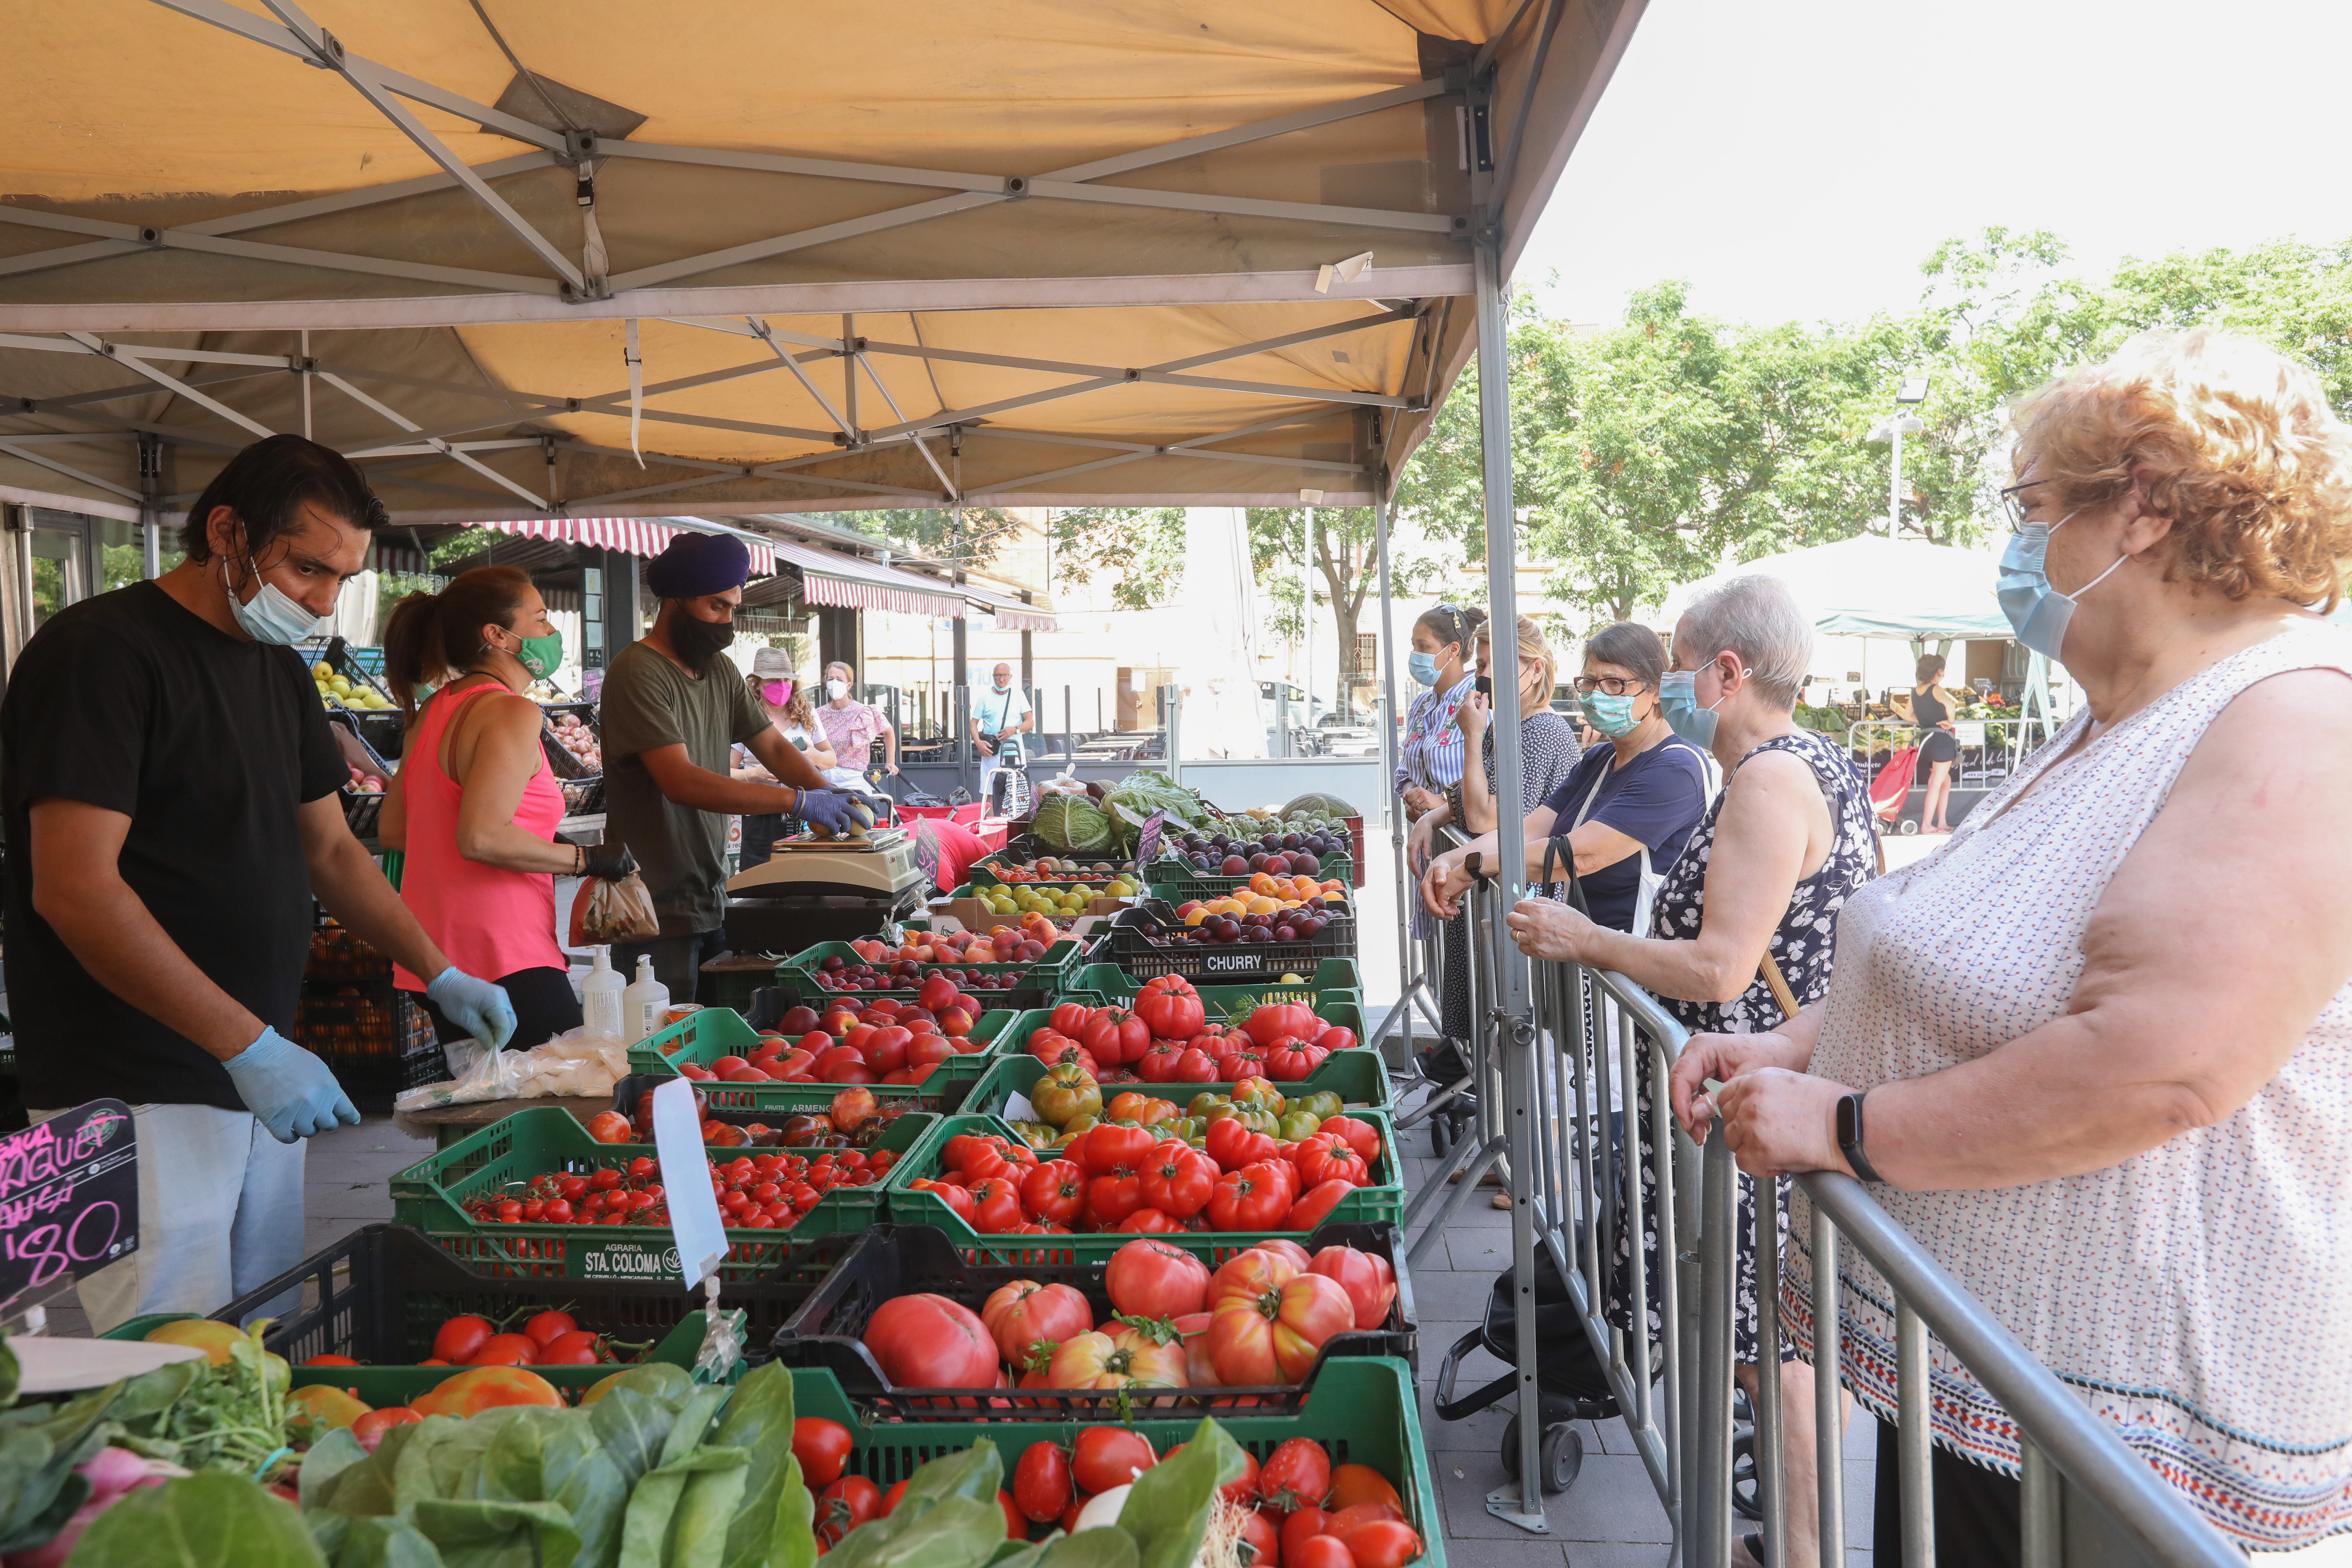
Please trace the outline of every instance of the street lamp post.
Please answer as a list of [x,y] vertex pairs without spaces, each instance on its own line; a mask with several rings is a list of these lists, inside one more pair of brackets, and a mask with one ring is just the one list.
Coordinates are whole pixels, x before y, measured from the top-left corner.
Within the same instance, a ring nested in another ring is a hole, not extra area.
[[[1917,416],[1899,412],[1874,426],[1866,437],[1870,442],[1892,444],[1888,521],[1890,540],[1899,535],[1903,437],[1923,433],[1926,426]],[[1895,398],[1898,407],[1923,403],[1927,394],[1929,378],[1923,375],[1904,378]]]

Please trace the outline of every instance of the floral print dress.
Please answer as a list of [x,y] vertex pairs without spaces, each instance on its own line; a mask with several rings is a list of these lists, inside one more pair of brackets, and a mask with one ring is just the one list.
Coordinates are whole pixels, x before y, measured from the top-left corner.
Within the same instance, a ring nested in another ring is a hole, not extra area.
[[[1829,990],[1839,914],[1848,899],[1875,874],[1877,843],[1865,784],[1841,745],[1821,733],[1801,730],[1765,742],[1742,757],[1741,764],[1763,751],[1794,753],[1812,770],[1832,816],[1835,837],[1819,869],[1798,883],[1767,948],[1801,1007],[1822,998]],[[1658,891],[1650,934],[1654,940],[1696,940],[1704,914],[1705,881],[1725,794],[1719,791]],[[1760,972],[1740,996],[1727,1004],[1659,998],[1660,1004],[1693,1034],[1768,1033],[1785,1019]],[[1655,1220],[1656,1193],[1648,1122],[1636,1118],[1640,1128],[1638,1163],[1643,1187],[1645,1265],[1652,1338],[1662,1332]],[[1735,1307],[1735,1359],[1749,1364],[1757,1359],[1758,1313],[1753,1243],[1746,1242],[1738,1250]],[[1610,1317],[1620,1328],[1631,1328],[1630,1235],[1619,1226]],[[1756,1223],[1755,1182],[1742,1173],[1738,1176],[1740,1235],[1752,1238]],[[1650,1104],[1652,1074],[1649,1054],[1638,1055],[1638,1104]],[[1778,1224],[1785,1244],[1788,1222],[1788,1184],[1776,1179]],[[1795,1353],[1784,1342],[1783,1360]],[[1676,1179],[1696,1180],[1696,1170]]]

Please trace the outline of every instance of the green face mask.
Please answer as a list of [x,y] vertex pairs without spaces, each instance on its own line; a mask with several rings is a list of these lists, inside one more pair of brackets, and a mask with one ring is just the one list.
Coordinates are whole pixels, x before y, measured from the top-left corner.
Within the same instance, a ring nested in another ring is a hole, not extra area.
[[541,637],[522,637],[514,656],[533,679],[546,679],[559,668],[562,661],[562,639],[559,630]]

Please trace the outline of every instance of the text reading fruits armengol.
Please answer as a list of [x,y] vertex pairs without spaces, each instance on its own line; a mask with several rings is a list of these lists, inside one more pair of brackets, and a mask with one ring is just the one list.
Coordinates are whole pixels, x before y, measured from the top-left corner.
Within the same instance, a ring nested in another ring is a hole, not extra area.
[[129,1106],[117,1099],[93,1101],[0,1140],[0,1304],[14,1299],[26,1289],[49,1284],[68,1271],[79,1278],[137,1249],[138,1200],[134,1125]]

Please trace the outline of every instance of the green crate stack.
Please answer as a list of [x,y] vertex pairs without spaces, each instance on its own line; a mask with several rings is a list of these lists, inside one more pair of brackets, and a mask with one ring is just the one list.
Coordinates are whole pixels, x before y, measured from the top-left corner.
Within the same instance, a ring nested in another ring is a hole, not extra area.
[[[1355,960],[1325,958],[1318,962],[1314,973],[1304,985],[1194,985],[1210,1022],[1225,1019],[1234,1005],[1250,1000],[1256,1005],[1305,1003],[1328,1023],[1355,1030],[1360,1041],[1364,1038],[1362,986]],[[1064,1000],[1086,1001],[1090,1005],[1131,1006],[1145,984],[1113,963],[1093,963],[1073,969],[1061,993]]]
[[[1303,1080],[1274,1082],[1286,1099],[1324,1091],[1336,1092],[1348,1106],[1386,1110],[1393,1109],[1393,1096],[1387,1069],[1375,1050],[1360,1047],[1333,1053]],[[961,1114],[1003,1116],[1011,1095],[1025,1095],[1046,1068],[1025,1052],[995,1056],[989,1072],[971,1089],[960,1108]],[[1202,1091],[1230,1096],[1235,1085],[1223,1082],[1146,1082],[1101,1086],[1106,1102],[1115,1093],[1131,1090],[1174,1101],[1181,1108]]]
[[[1028,984],[1050,992],[1060,990],[1064,978],[1083,956],[1087,944],[1074,938],[1062,938],[1050,945],[1043,957],[1033,961],[1008,963],[925,963],[922,968],[1013,976]],[[817,985],[814,978],[824,959],[836,956],[852,964],[868,963],[846,942],[830,942],[816,944],[776,966],[775,984],[793,986],[804,999],[823,1000],[833,994]],[[859,998],[906,1000],[915,997],[917,987],[855,992]]]
[[[1001,1236],[984,1237],[933,1194],[910,1186],[917,1177],[937,1178],[941,1171],[947,1140],[960,1134],[997,1135],[1018,1141],[1016,1131],[1002,1117],[960,1114],[938,1118],[915,1148],[894,1164],[885,1185],[889,1216],[894,1224],[934,1225],[947,1233],[958,1247],[1004,1247],[1014,1238]],[[1377,1128],[1382,1151],[1373,1171],[1374,1181],[1342,1198],[1327,1217],[1327,1223],[1401,1224],[1403,1208],[1402,1168],[1392,1126],[1386,1112],[1370,1110],[1350,1113]],[[1054,1235],[1039,1244],[1058,1254],[1087,1258],[1108,1256],[1134,1238],[1133,1233]],[[1304,1233],[1276,1231],[1213,1233],[1221,1239],[1231,1237],[1235,1253],[1273,1236],[1300,1239]]]
[[[1199,871],[1179,856],[1163,855],[1147,865],[1143,873],[1146,883],[1161,897],[1177,903],[1188,899],[1208,899],[1227,894],[1246,884],[1254,872],[1232,873]],[[1314,874],[1318,880],[1337,880],[1344,889],[1354,885],[1354,863],[1350,856],[1341,853],[1320,858],[1318,868]]]
[[[649,1145],[599,1143],[569,1112],[557,1108],[534,1108],[517,1112],[395,1175],[391,1182],[394,1222],[422,1230],[438,1247],[478,1273],[534,1278],[635,1279],[669,1277],[676,1266],[663,1264],[675,1244],[668,1226],[478,1222],[464,1207],[468,1200],[505,1190],[518,1195],[530,1177],[546,1172],[582,1173],[626,1163],[652,1152]],[[719,1271],[725,1279],[757,1279],[773,1273],[815,1236],[862,1229],[882,1217],[884,1184],[830,1190],[789,1229],[727,1228],[729,1251]],[[903,1114],[885,1130],[874,1147],[892,1151],[904,1163],[940,1118],[919,1111]],[[721,1163],[757,1151],[740,1146],[706,1151]]]
[[[1358,1463],[1375,1468],[1396,1486],[1410,1524],[1423,1542],[1424,1552],[1405,1568],[1445,1568],[1441,1509],[1421,1426],[1414,1377],[1405,1361],[1390,1356],[1331,1360],[1318,1373],[1313,1397],[1298,1415],[1254,1415],[1244,1410],[1219,1412],[1214,1419],[1262,1464],[1283,1441],[1306,1436],[1324,1444],[1335,1464]],[[847,1396],[831,1370],[797,1369],[793,1372],[796,1416],[834,1419],[852,1433],[852,1450],[846,1472],[865,1476],[885,1490],[928,1461],[985,1439],[996,1444],[1008,1479],[1030,1443],[1045,1441],[1068,1446],[1085,1423],[954,1421],[897,1422],[873,1419]],[[1131,1425],[1160,1455],[1194,1436],[1196,1417],[1155,1420],[1140,1412]]]
[[[726,1055],[748,1057],[761,1038],[740,1015],[725,1008],[704,1007],[629,1047],[631,1071],[670,1078],[685,1061],[706,1067]],[[881,1100],[906,1100],[927,1110],[957,1110],[963,1089],[985,1074],[990,1050],[1013,1016],[1008,1009],[984,1014],[966,1038],[982,1042],[980,1048],[942,1061],[922,1085],[868,1085]],[[699,1085],[711,1110],[732,1111],[785,1111],[808,1108],[808,1097],[822,1087],[824,1104],[840,1086],[724,1084],[709,1080]]]

